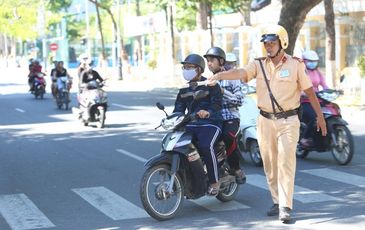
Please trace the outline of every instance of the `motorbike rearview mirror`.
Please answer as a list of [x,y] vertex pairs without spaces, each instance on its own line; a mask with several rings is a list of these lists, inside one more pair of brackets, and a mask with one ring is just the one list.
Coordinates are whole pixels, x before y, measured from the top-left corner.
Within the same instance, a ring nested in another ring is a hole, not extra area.
[[160,110],[164,110],[165,109],[164,105],[159,102],[157,102],[156,105]]
[[166,113],[164,105],[159,102],[157,102],[156,105],[158,108],[158,109],[162,110],[165,114],[167,116],[169,115]]

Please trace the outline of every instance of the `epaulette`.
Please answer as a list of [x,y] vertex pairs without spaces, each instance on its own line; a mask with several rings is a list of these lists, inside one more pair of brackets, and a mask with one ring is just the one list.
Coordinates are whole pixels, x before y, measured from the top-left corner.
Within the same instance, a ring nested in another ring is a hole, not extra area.
[[293,59],[295,59],[299,62],[301,63],[302,61],[303,63],[303,59],[302,59],[298,57],[293,56]]
[[265,60],[267,58],[265,57],[258,57],[260,58],[255,58],[255,60]]

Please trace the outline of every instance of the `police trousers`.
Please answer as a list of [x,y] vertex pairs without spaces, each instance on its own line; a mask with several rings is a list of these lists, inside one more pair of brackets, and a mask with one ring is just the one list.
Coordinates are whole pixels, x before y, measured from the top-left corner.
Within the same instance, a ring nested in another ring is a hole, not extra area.
[[291,116],[286,118],[276,119],[269,119],[259,115],[257,123],[257,135],[259,146],[267,181],[273,202],[281,207],[287,207],[292,209],[293,203],[294,184],[296,167],[296,150],[299,134],[300,122],[298,116]]

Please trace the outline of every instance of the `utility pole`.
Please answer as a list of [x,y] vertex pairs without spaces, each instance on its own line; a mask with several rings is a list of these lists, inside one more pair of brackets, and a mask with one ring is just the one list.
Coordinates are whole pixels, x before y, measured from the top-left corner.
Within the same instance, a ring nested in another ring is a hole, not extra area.
[[91,57],[91,48],[89,40],[90,27],[89,26],[89,12],[88,8],[89,10],[88,3],[89,1],[88,0],[84,0],[85,8],[85,17],[86,21],[85,19],[86,25],[86,32],[85,36],[86,42],[87,52],[86,52],[89,57]]
[[117,56],[118,74],[118,78],[119,80],[123,80],[122,65],[122,60],[121,55],[122,51],[121,46],[120,26],[120,0],[117,0],[117,21],[118,19],[117,26]]

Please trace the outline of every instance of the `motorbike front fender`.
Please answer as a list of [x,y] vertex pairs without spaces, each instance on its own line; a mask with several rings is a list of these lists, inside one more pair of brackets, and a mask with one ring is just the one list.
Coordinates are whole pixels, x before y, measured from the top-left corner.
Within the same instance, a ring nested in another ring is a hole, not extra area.
[[349,124],[341,117],[337,116],[338,117],[331,117],[328,119],[326,119],[327,125],[328,128],[331,133],[333,131],[333,127],[337,125],[341,125],[346,126]]
[[167,164],[171,165],[172,159],[172,153],[168,154],[169,153],[164,153],[154,156],[147,161],[144,165],[146,167],[151,167],[160,164]]

